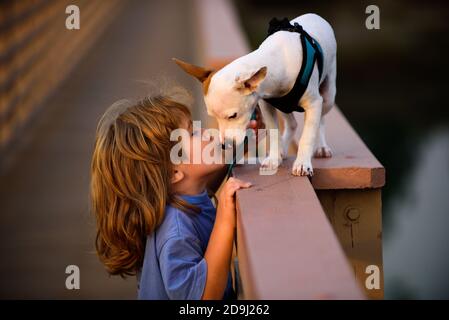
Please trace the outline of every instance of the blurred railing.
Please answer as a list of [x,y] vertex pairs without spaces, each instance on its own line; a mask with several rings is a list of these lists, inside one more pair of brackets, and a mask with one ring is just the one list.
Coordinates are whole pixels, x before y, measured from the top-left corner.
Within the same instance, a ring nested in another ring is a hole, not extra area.
[[[0,6],[0,164],[20,134],[23,128],[33,116],[45,100],[69,74],[73,68],[99,36],[118,11],[122,0],[76,0],[72,1],[66,0],[51,1],[47,0],[22,0],[18,1],[1,1]],[[67,6],[73,4],[80,8],[80,30],[70,30],[66,29],[65,21],[68,16],[65,11]]]
[[[287,159],[274,176],[260,176],[258,164],[238,167],[233,171],[236,177],[253,182],[254,187],[238,192],[237,253],[238,258],[237,279],[240,299],[354,299],[363,298],[362,289],[367,297],[377,299],[383,298],[381,188],[385,182],[385,171],[344,117],[337,107],[326,116],[328,142],[334,152],[331,159],[312,159],[315,173],[311,180],[305,177],[293,177],[290,172],[294,156]],[[239,24],[231,2],[227,0],[196,0],[195,11],[198,21],[202,61],[206,66],[218,69],[236,58],[249,53],[249,48]],[[376,277],[377,270],[380,287],[365,286],[370,277]],[[296,113],[299,126],[297,135],[298,141],[303,122],[303,115]],[[290,153],[297,154],[293,147]]]

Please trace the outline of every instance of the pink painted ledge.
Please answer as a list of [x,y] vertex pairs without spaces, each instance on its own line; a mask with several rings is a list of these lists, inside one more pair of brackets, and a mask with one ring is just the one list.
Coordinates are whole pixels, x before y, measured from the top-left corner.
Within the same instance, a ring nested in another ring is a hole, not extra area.
[[234,171],[236,177],[245,181],[251,181],[254,185],[249,189],[239,190],[237,194],[238,211],[237,218],[237,253],[239,257],[239,266],[240,276],[243,284],[243,299],[365,299],[356,281],[346,257],[311,185],[306,177],[298,177],[290,175],[290,168],[294,159],[290,157],[279,169],[275,176],[260,176],[258,165],[247,165],[236,167]]
[[[332,158],[313,158],[312,163],[314,170],[314,175],[310,181],[315,189],[350,189],[379,188],[385,185],[385,170],[381,163],[377,160],[348,122],[338,107],[334,107],[325,117],[326,125],[326,135],[328,143],[333,153]],[[298,128],[295,140],[298,141],[301,133],[304,121],[302,113],[294,113],[298,123]]]

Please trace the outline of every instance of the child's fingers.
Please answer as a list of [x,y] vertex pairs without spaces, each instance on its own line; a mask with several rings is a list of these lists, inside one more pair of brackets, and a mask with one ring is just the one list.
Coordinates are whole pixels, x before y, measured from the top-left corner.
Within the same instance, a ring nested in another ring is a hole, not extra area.
[[244,181],[233,177],[230,177],[228,181],[229,184],[236,184],[240,186],[245,187],[245,186],[247,187],[251,186],[251,182]]
[[255,120],[250,120],[249,126],[248,127],[252,129],[257,129],[257,121]]
[[237,190],[241,189],[242,188],[247,188],[251,187],[252,184],[250,182],[246,182],[236,178],[230,177],[224,186],[223,190],[221,192],[219,201],[223,200],[223,203],[232,203],[235,201],[234,196]]
[[242,180],[231,177],[228,181],[227,183],[228,185],[228,191],[233,194],[235,193],[235,191],[241,188],[248,188],[252,186],[251,182],[242,181]]
[[249,125],[248,123],[248,128],[251,129],[254,135],[254,137],[257,137],[258,132],[257,121],[255,120],[250,120]]
[[258,133],[259,133],[258,129],[265,129],[265,124],[263,121],[260,109],[259,110],[259,106],[257,106],[255,111],[256,113],[256,119],[254,120],[250,120],[249,125],[248,123],[248,128],[253,130],[256,141],[258,138]]
[[265,128],[265,124],[263,120],[261,111],[258,105],[256,107],[256,124],[257,128],[261,129]]
[[248,188],[252,186],[252,183],[247,181],[238,180],[237,184],[239,188]]

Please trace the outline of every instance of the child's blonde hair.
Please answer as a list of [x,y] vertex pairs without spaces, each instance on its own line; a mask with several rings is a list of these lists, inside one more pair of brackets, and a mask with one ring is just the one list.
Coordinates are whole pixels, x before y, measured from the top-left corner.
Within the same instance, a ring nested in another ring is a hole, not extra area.
[[123,276],[136,274],[142,265],[144,256],[146,237],[162,222],[166,205],[170,204],[185,211],[197,209],[171,193],[170,182],[172,174],[172,164],[170,160],[170,149],[177,141],[170,141],[170,134],[172,130],[179,128],[186,119],[190,119],[190,111],[183,101],[190,101],[191,97],[184,89],[177,88],[168,93],[152,95],[136,103],[124,100],[114,103],[105,113],[99,121],[91,166],[91,196],[92,210],[95,215],[97,224],[96,249],[101,260],[110,274]]

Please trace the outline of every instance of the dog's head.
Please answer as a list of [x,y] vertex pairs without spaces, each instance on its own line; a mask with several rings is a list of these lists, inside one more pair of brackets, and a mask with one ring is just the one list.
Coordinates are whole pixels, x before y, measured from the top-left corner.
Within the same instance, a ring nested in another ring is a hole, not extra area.
[[267,67],[262,67],[258,69],[236,75],[231,75],[231,73],[224,72],[226,67],[217,71],[207,69],[190,64],[177,59],[173,59],[184,71],[198,79],[202,83],[204,98],[208,114],[216,119],[218,123],[220,134],[220,140],[222,144],[226,144],[234,142],[238,145],[242,143],[245,137],[246,130],[259,98],[257,94],[257,90],[261,82],[265,79],[267,72]]

